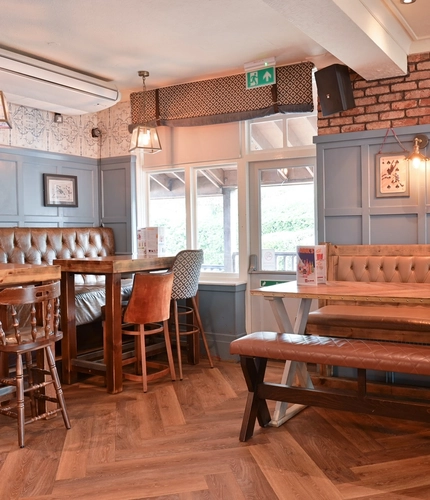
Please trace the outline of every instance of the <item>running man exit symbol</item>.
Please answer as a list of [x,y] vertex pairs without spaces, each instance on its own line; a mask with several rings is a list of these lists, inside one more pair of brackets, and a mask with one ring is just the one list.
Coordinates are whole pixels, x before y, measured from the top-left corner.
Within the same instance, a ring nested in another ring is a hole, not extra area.
[[276,83],[276,79],[275,66],[270,66],[272,67],[268,67],[246,73],[246,89],[256,88],[269,85]]

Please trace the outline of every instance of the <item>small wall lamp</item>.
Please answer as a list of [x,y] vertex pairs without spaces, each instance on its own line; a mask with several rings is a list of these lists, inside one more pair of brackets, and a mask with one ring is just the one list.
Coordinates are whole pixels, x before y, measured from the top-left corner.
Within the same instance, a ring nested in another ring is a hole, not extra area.
[[426,162],[430,160],[430,159],[421,153],[420,154],[420,149],[425,148],[428,144],[429,140],[427,136],[422,134],[418,134],[420,135],[415,136],[414,140],[413,151],[405,159],[409,160],[414,167],[417,168],[423,163],[421,162]]
[[1,90],[0,93],[0,128],[7,128],[11,129],[12,127],[9,114],[8,107],[4,94]]

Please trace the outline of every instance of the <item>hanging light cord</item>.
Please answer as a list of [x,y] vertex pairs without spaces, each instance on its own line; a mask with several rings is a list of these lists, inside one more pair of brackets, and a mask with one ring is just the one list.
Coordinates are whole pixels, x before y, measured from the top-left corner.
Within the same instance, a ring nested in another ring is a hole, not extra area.
[[145,71],[140,71],[139,70],[138,75],[142,77],[143,98],[142,111],[142,123],[146,123],[146,77],[149,76],[149,72]]
[[388,135],[390,131],[391,131],[395,138],[398,143],[405,152],[409,152],[403,145],[400,141],[393,128],[388,128],[384,137],[383,141],[377,154],[380,154],[385,143]]

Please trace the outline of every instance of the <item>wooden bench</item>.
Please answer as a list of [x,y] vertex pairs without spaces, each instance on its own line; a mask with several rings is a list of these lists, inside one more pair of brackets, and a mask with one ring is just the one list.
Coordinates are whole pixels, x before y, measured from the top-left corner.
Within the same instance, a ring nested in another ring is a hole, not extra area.
[[[282,401],[292,403],[401,418],[413,420],[430,422],[430,402],[421,400],[374,394],[367,392],[366,370],[377,370],[422,375],[430,375],[430,346],[380,341],[325,337],[271,332],[256,332],[233,341],[230,346],[230,354],[239,355],[242,369],[249,393],[247,400],[240,433],[240,441],[247,441],[253,434],[256,418],[262,428],[267,426],[271,420],[266,400]],[[307,387],[264,382],[267,360],[276,360],[323,364],[357,368],[357,391],[335,390]]]

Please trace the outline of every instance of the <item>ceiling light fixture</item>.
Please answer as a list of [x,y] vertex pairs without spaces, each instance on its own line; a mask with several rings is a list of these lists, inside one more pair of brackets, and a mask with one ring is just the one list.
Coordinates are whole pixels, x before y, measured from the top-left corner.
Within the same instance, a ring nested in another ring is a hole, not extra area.
[[429,141],[427,136],[422,134],[418,134],[414,139],[413,151],[406,159],[410,161],[415,168],[417,168],[424,162],[429,161],[429,158],[424,155],[419,150],[425,148],[428,144]]
[[415,2],[417,0],[400,0],[400,3],[403,4],[410,4]]
[[7,102],[3,92],[1,90],[0,93],[0,128],[7,128],[11,129],[12,127],[9,114]]
[[143,79],[143,89],[142,108],[140,116],[145,122],[141,124],[133,124],[130,152],[140,148],[145,153],[156,153],[162,150],[156,127],[152,126],[146,122],[146,90],[145,79],[149,76],[149,72],[145,71],[139,71],[138,74]]

